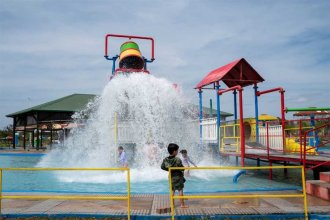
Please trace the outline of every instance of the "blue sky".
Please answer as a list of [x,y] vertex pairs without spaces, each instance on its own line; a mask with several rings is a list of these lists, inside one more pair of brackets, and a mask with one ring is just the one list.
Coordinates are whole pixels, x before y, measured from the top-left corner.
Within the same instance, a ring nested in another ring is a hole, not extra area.
[[[4,115],[73,93],[87,93],[100,94],[111,71],[111,64],[103,58],[104,37],[105,33],[112,33],[151,36],[155,38],[156,48],[156,61],[149,66],[151,73],[158,77],[163,77],[179,84],[187,97],[193,102],[198,103],[198,95],[192,88],[210,71],[243,56],[266,80],[259,88],[264,89],[281,86],[286,89],[286,106],[291,107],[329,106],[330,58],[330,1],[210,1],[185,0],[169,1],[151,0],[147,1],[59,0],[54,1],[32,0],[21,1],[15,0],[0,0],[0,128],[12,122]],[[264,96],[260,102],[260,112],[279,116],[279,94]],[[245,88],[244,100],[246,117],[254,114],[252,88]],[[233,111],[231,95],[222,97],[222,109],[229,112]],[[204,92],[204,105],[208,105],[208,98],[215,98],[214,93]],[[113,41],[110,46],[117,52],[121,41]],[[148,55],[148,44],[141,43],[143,54]]]

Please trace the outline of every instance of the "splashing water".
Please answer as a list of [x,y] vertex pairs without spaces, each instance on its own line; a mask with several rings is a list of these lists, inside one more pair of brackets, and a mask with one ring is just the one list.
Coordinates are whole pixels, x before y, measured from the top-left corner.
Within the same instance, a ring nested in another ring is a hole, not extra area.
[[[198,125],[196,112],[184,98],[180,91],[174,88],[173,84],[169,81],[145,74],[134,73],[126,75],[118,75],[109,82],[103,90],[102,95],[89,104],[86,109],[75,115],[75,119],[77,124],[84,120],[85,127],[72,129],[71,134],[66,141],[64,148],[55,149],[42,159],[38,166],[43,167],[117,167],[117,145],[123,145],[129,160],[129,166],[131,170],[132,181],[159,181],[167,178],[167,173],[160,170],[161,159],[168,155],[167,150],[168,143],[177,143],[181,149],[187,149],[189,154],[192,158],[202,160],[203,154],[198,147]],[[125,181],[125,176],[121,173],[102,174],[93,172],[76,175],[57,174],[62,181],[75,182],[120,182]],[[87,123],[84,119],[87,113],[89,115]]]

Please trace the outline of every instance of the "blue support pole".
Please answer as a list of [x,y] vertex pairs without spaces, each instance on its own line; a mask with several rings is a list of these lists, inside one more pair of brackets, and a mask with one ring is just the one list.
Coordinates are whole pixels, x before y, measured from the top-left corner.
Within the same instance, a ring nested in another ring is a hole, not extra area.
[[215,88],[216,88],[217,104],[217,146],[219,146],[220,142],[220,128],[221,116],[220,111],[221,113],[220,108],[220,94],[219,96],[218,92],[220,88],[219,82],[217,82]]
[[202,131],[202,127],[203,129],[202,124],[203,115],[202,102],[202,91],[200,88],[198,92],[199,94],[199,113],[200,129],[200,144],[202,145],[203,140]]
[[234,115],[235,125],[237,121],[237,92],[235,89],[233,93],[234,95]]
[[259,115],[258,110],[258,97],[257,93],[258,91],[258,87],[256,83],[254,85],[255,101],[255,114],[256,128],[255,126],[256,130],[256,142],[259,142],[259,126],[258,122],[259,124],[258,115]]
[[116,65],[115,63],[117,59],[119,56],[117,55],[111,58],[107,57],[109,56],[105,56],[104,55],[105,59],[113,61],[112,70],[112,75],[113,75],[115,71]]
[[115,63],[118,57],[118,55],[112,58],[113,63],[112,70],[112,74],[114,74],[116,66],[116,64]]
[[144,69],[147,70],[147,63],[151,63],[155,60],[154,59],[148,60],[147,58],[143,57],[144,61]]
[[[317,137],[317,133],[316,131],[312,131],[314,132],[310,132],[308,135],[312,138],[309,138],[309,145],[313,147],[317,147],[319,143],[318,136]],[[311,114],[313,115],[310,115],[310,126],[314,128],[316,124],[315,123],[315,115]],[[316,152],[318,149],[319,148],[316,148]]]

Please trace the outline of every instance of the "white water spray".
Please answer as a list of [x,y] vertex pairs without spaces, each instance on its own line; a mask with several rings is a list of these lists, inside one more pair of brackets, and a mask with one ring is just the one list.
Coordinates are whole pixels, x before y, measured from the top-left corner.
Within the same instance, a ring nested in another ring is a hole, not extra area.
[[[167,148],[168,143],[177,143],[181,149],[187,149],[189,155],[198,162],[202,160],[204,154],[198,147],[198,128],[197,113],[178,90],[168,80],[157,78],[151,75],[136,73],[125,75],[118,75],[109,82],[104,89],[101,96],[89,104],[85,110],[75,115],[77,124],[88,114],[89,118],[83,128],[73,128],[64,148],[54,149],[37,165],[41,167],[117,167],[117,146],[123,145],[129,160],[129,165],[131,169],[132,181],[156,181],[166,179],[168,174],[160,169],[160,165],[164,157],[168,155]],[[118,182],[125,181],[125,176],[120,173],[108,175],[97,173],[83,175],[73,175],[59,174],[58,176],[61,180],[71,182]],[[116,135],[116,120],[118,125],[118,135]]]

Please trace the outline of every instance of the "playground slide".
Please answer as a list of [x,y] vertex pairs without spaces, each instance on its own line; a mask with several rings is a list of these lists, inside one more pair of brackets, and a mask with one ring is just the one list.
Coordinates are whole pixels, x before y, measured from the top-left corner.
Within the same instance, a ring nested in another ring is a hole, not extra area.
[[[300,143],[295,140],[297,139],[293,138],[286,138],[286,151],[293,152],[291,153],[300,152]],[[306,146],[306,148],[308,151],[305,153],[310,154],[317,154],[316,150],[310,146]],[[309,148],[310,150],[308,150]]]

